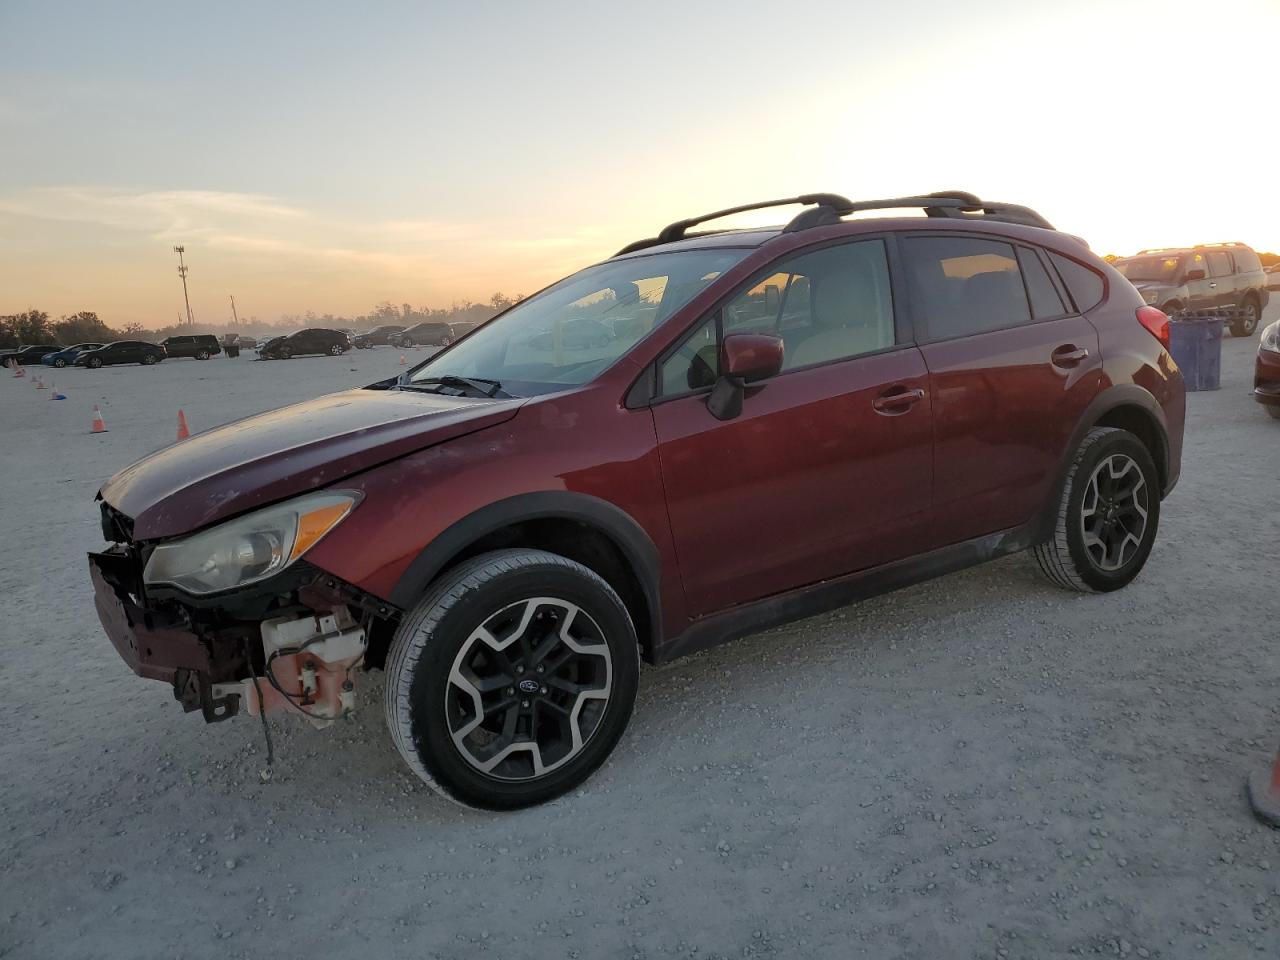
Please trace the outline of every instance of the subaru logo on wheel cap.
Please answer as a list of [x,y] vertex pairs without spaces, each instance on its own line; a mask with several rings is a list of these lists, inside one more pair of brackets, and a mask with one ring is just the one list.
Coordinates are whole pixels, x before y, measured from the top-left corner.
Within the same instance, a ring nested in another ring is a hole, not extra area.
[[519,690],[523,693],[530,694],[538,692],[539,688],[539,684],[536,680],[530,679],[523,679],[517,685]]

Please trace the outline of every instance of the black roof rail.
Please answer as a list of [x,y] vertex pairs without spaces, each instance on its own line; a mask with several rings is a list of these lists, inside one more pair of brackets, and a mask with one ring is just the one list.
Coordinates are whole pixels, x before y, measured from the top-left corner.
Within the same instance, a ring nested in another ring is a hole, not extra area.
[[724,209],[687,219],[674,222],[664,227],[656,237],[633,242],[614,255],[617,256],[656,245],[669,243],[686,238],[688,229],[705,222],[745,212],[779,206],[802,205],[819,205],[823,207],[838,207],[850,205],[850,201],[837,195],[824,193],[815,193],[793,197],[742,205]]
[[[973,194],[962,191],[945,191],[926,195],[854,202],[832,211],[840,216],[851,213],[878,210],[921,208],[927,216],[967,220],[971,219],[1013,223],[1053,230],[1053,225],[1045,218],[1029,207],[1008,203],[983,201]],[[819,211],[803,211],[784,228],[784,232],[794,232],[831,222],[818,216]]]
[[656,237],[636,241],[619,250],[615,256],[687,238],[689,228],[705,222],[739,213],[766,208],[800,204],[810,207],[797,215],[782,229],[784,233],[796,232],[838,222],[845,215],[862,211],[918,208],[923,209],[927,216],[965,220],[984,220],[1012,223],[1054,230],[1053,225],[1036,211],[1021,205],[983,201],[974,194],[962,191],[945,191],[926,195],[854,202],[835,194],[817,193],[732,207],[669,224]]

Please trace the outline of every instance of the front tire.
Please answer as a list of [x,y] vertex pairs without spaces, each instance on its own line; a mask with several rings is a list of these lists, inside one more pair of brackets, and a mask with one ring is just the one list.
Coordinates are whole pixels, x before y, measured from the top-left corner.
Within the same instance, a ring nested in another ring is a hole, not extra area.
[[89,359],[86,365],[93,369],[97,369],[103,367],[103,361],[99,358],[95,357]]
[[1150,553],[1158,527],[1161,491],[1157,471],[1149,451],[1132,433],[1114,428],[1094,428],[1087,434],[1077,450],[1060,498],[1053,537],[1033,549],[1041,572],[1052,584],[1078,592],[1109,592],[1127,585],[1142,569]]
[[1260,313],[1257,302],[1250,298],[1240,307],[1238,316],[1231,321],[1230,328],[1232,335],[1238,337],[1250,337],[1257,328]]
[[490,809],[514,809],[544,802],[575,788],[602,764],[624,732],[633,708],[639,676],[639,649],[632,620],[617,593],[592,570],[567,558],[541,550],[515,549],[485,553],[444,574],[398,628],[386,657],[385,717],[397,749],[413,771],[437,791],[461,804]]
[[333,344],[329,349],[329,354],[336,357],[341,355],[344,351],[340,344]]
[[153,355],[147,355],[142,358],[141,363],[144,365],[152,365],[157,362],[158,358]]

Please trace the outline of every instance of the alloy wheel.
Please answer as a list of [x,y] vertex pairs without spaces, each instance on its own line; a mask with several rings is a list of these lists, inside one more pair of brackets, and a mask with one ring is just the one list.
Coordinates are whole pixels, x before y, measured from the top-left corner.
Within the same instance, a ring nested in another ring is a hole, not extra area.
[[613,666],[607,642],[595,620],[575,603],[552,597],[532,597],[509,605],[488,617],[462,644],[450,671],[445,702],[446,720],[453,742],[467,763],[486,775],[503,780],[531,780],[553,771],[580,753],[604,718],[612,688]]
[[1149,489],[1140,466],[1128,455],[1116,453],[1104,458],[1093,471],[1085,491],[1081,511],[1081,524],[1085,549],[1092,563],[1101,571],[1114,572],[1131,560],[1141,546],[1147,527],[1149,500]]

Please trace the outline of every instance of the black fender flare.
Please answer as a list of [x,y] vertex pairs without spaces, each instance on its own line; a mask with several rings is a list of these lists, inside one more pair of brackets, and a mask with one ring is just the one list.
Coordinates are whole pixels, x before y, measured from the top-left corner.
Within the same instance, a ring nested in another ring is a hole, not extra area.
[[[1169,448],[1167,419],[1161,406],[1152,394],[1136,384],[1124,383],[1111,385],[1095,397],[1081,415],[1074,429],[1062,460],[1058,466],[1052,490],[1034,531],[1034,542],[1040,542],[1052,535],[1056,522],[1058,508],[1065,483],[1077,450],[1087,433],[1110,412],[1122,407],[1137,408],[1148,418],[1155,429],[1159,449],[1153,452],[1153,458],[1163,478],[1169,477]],[[1166,488],[1161,495],[1168,492],[1166,479]]]
[[451,561],[483,537],[524,521],[543,519],[560,519],[582,523],[608,538],[619,550],[632,569],[640,585],[647,611],[651,636],[639,638],[648,649],[654,648],[661,632],[660,576],[661,564],[658,549],[643,528],[627,513],[613,503],[591,495],[562,490],[525,493],[494,502],[454,522],[423,548],[410,564],[392,590],[389,600],[401,609],[410,610],[423,596],[427,587]]

